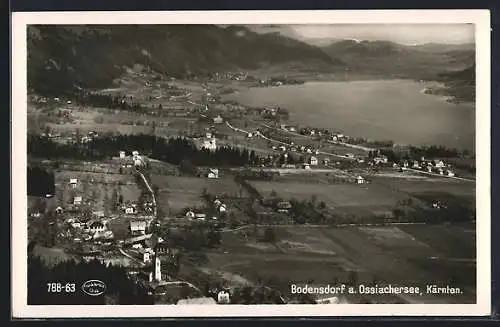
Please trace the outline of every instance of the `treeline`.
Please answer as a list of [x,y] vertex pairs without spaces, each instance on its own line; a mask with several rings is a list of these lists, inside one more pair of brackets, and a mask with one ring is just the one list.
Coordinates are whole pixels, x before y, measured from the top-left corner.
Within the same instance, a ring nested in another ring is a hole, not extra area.
[[75,101],[82,105],[96,107],[102,107],[110,109],[116,109],[132,111],[144,111],[146,108],[139,103],[133,101],[133,97],[118,96],[114,96],[106,94],[102,94],[93,92],[87,92],[83,93],[75,93]]
[[44,196],[48,194],[55,194],[55,180],[53,172],[49,172],[42,168],[36,167],[32,167],[28,166],[27,171],[27,190],[28,196],[35,196],[39,197]]
[[369,158],[375,158],[380,150],[380,154],[387,156],[388,161],[397,162],[403,160],[418,160],[422,157],[430,159],[435,158],[455,158],[465,156],[469,156],[470,152],[466,150],[461,151],[455,148],[448,148],[444,146],[433,145],[429,146],[420,146],[422,147],[411,146],[408,148],[403,150],[391,148],[383,148],[379,150],[369,151]]
[[195,165],[208,166],[212,165],[234,167],[238,166],[255,165],[259,163],[260,159],[255,152],[244,149],[233,148],[228,146],[220,147],[213,151],[198,148],[191,140],[179,137],[167,139],[150,135],[142,134],[132,135],[102,136],[84,144],[62,144],[54,142],[49,139],[34,135],[28,135],[28,154],[33,156],[52,159],[59,158],[64,158],[80,160],[103,159],[108,157],[117,156],[119,151],[126,151],[130,152],[136,150],[149,156],[154,159],[160,160],[178,165],[185,159],[189,159],[190,162]]
[[[89,262],[82,262],[68,261],[59,263],[52,267],[49,267],[44,264],[43,260],[31,254],[28,258],[28,305],[98,305],[111,304],[134,305],[146,305],[153,304],[152,299],[147,293],[147,290],[141,287],[128,279],[125,268],[111,265],[107,266],[96,260]],[[101,280],[107,286],[104,294],[100,296],[90,296],[83,292],[82,286],[87,280]],[[55,290],[50,291],[48,283],[61,283],[62,287],[60,291]],[[74,284],[74,290],[72,287],[70,284]]]

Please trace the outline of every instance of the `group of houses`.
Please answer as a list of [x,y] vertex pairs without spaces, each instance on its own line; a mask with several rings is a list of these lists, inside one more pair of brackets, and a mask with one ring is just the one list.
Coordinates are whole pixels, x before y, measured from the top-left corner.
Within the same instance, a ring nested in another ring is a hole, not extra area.
[[[113,232],[107,228],[107,222],[101,215],[100,217],[96,217],[87,220],[82,218],[69,218],[65,220],[66,225],[67,224],[81,235],[81,238],[86,241],[94,240],[99,239],[113,239],[114,237]],[[74,240],[75,242],[81,241],[80,237],[75,237]]]
[[211,132],[206,132],[204,139],[203,139],[201,148],[204,149],[211,151],[215,151],[217,148],[217,141],[213,133]]
[[414,169],[421,170],[425,171],[429,173],[435,173],[441,175],[445,175],[449,177],[454,177],[456,173],[452,170],[452,166],[450,164],[446,164],[443,160],[437,159],[427,160],[423,157],[419,160],[411,160],[413,161],[405,160],[402,161],[399,166],[401,171],[405,170],[409,168]]
[[132,163],[134,167],[142,167],[146,165],[146,159],[141,155],[140,155],[139,151],[135,150],[131,152],[130,156],[126,151],[122,150],[120,151],[119,152],[119,159],[124,162],[124,165],[121,167],[128,168],[132,167]]

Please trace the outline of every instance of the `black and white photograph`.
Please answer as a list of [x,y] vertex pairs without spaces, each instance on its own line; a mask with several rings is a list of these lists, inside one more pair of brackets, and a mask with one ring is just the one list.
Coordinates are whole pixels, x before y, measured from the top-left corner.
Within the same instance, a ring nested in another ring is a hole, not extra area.
[[490,313],[489,192],[490,123],[489,118],[489,12],[479,11],[410,11],[395,13],[380,11],[353,13],[265,13],[261,16],[244,13],[19,13],[13,20],[13,164],[13,306],[21,317],[122,316],[361,315],[359,307],[374,315],[423,314],[473,315]]

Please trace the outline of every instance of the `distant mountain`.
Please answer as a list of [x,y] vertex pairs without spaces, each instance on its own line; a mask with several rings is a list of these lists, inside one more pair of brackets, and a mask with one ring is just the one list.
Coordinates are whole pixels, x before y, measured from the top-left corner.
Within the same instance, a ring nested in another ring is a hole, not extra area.
[[179,74],[202,73],[243,69],[256,69],[261,67],[299,62],[304,67],[322,70],[341,65],[341,61],[325,53],[319,48],[279,34],[259,34],[241,26],[187,25],[116,25],[89,26],[35,25],[28,28],[28,86],[41,93],[61,93],[78,87],[87,88],[107,87],[128,68],[138,64],[149,70],[172,75]]
[[400,44],[388,41],[370,41],[342,40],[321,48],[333,58],[337,58],[343,61],[353,72],[383,77],[394,77],[418,79],[435,79],[443,72],[468,68],[475,62],[475,51],[473,45],[426,44],[413,46]]

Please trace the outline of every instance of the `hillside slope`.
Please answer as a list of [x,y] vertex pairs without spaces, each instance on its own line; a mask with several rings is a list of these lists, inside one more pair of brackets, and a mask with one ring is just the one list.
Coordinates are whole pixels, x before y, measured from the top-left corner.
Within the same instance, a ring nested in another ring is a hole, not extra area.
[[184,74],[259,68],[263,66],[297,61],[306,66],[320,68],[342,65],[340,61],[324,53],[321,49],[278,34],[261,35],[239,26],[222,27],[207,25],[140,25],[72,26],[35,25],[28,28],[28,84],[31,89],[44,94],[58,94],[69,92],[78,87],[87,88],[106,87],[127,68],[139,64],[150,70],[175,76]]
[[354,72],[366,74],[371,74],[375,76],[387,78],[395,77],[417,79],[437,79],[442,72],[464,69],[470,66],[474,63],[474,49],[473,45],[449,45],[429,44],[414,46],[409,46],[386,41],[364,41],[345,40],[328,45],[322,49],[333,58],[338,58],[344,62]]

